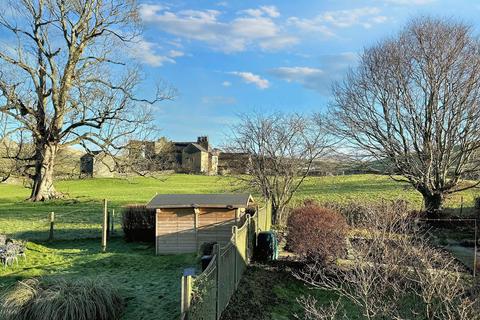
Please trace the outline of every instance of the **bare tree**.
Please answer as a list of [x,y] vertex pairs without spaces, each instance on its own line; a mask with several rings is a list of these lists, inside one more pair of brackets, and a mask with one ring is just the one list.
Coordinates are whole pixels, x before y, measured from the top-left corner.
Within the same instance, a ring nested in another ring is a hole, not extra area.
[[[401,207],[394,207],[383,204],[379,206],[370,206],[366,210],[369,214],[364,216],[353,225],[354,229],[361,231],[356,237],[353,232],[350,240],[351,246],[347,258],[325,268],[320,262],[311,263],[295,275],[315,288],[331,290],[344,300],[356,305],[367,319],[474,319],[478,311],[474,309],[474,303],[465,293],[470,283],[458,264],[450,255],[432,246],[421,229],[406,213]],[[301,302],[305,310],[313,319],[328,319],[328,314],[341,311],[342,305],[336,305],[335,309],[323,309],[316,306],[311,299]]]
[[249,175],[239,177],[263,194],[265,198],[271,200],[273,210],[273,223],[280,223],[284,217],[285,209],[295,193],[311,170],[313,161],[326,154],[331,142],[324,128],[323,119],[318,114],[310,117],[297,114],[287,114],[275,113],[270,115],[254,114],[241,116],[239,123],[232,128],[228,149],[233,152],[248,154],[250,158],[248,165]]
[[144,141],[132,140],[128,142],[128,147],[125,149],[126,153],[124,157],[125,165],[129,170],[141,175],[144,175],[155,172],[167,171],[176,169],[176,164],[174,143],[166,138],[162,137],[154,141]]
[[367,156],[383,161],[391,167],[390,171],[394,179],[408,182],[422,194],[428,212],[434,214],[441,208],[445,197],[449,194],[477,186],[480,182],[474,183],[463,180],[464,176],[480,171],[480,159],[478,155],[480,147],[480,42],[472,33],[472,28],[462,23],[449,20],[422,17],[412,20],[396,37],[382,41],[376,45],[365,50],[361,56],[359,66],[349,72],[344,81],[335,85],[332,117],[335,131],[366,152]]
[[0,182],[6,181],[10,178],[17,177],[23,177],[25,174],[27,159],[32,152],[33,147],[29,142],[29,132],[21,127],[11,127],[7,116],[1,113],[0,114]]
[[172,94],[163,88],[157,88],[151,100],[136,98],[136,90],[141,79],[138,67],[125,54],[128,44],[138,39],[139,32],[136,0],[10,0],[7,9],[0,14],[0,29],[7,41],[0,50],[0,113],[6,116],[11,130],[22,130],[30,134],[29,142],[33,147],[33,153],[23,158],[12,156],[15,161],[26,161],[26,173],[32,180],[31,201],[48,200],[58,195],[53,184],[55,158],[60,147],[80,145],[89,150],[93,148],[114,154],[125,146],[129,135],[145,134],[149,130],[152,117],[148,106],[158,101],[170,98]]

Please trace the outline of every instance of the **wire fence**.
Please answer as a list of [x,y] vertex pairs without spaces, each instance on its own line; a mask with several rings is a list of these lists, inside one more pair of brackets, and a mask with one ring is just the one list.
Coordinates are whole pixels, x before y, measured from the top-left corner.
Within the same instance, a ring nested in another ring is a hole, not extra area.
[[221,314],[226,308],[240,281],[242,276],[250,261],[253,255],[254,248],[256,244],[256,236],[258,232],[271,230],[271,207],[268,203],[265,207],[257,208],[256,212],[251,216],[247,215],[244,223],[239,229],[234,225],[232,232],[232,236],[229,243],[222,247],[217,244],[214,247],[214,256],[204,271],[196,277],[188,275],[182,277],[181,282],[182,291],[181,308],[181,319],[196,320],[215,320],[220,319]]
[[[4,208],[0,207],[0,234],[4,234],[10,237],[32,241],[72,240],[85,239],[96,239],[102,237],[103,211],[103,204],[100,202],[97,203],[77,204],[71,204],[52,206],[21,206],[14,208]],[[108,205],[109,225],[109,236],[121,235],[121,206],[117,205]],[[28,215],[24,214],[28,211]]]

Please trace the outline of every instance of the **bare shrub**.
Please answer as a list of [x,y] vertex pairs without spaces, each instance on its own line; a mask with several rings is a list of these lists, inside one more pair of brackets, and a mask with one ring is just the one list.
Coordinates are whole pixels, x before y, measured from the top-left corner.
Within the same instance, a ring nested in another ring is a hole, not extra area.
[[330,209],[320,207],[316,204],[312,203],[308,204],[293,210],[288,219],[287,224],[287,244],[289,249],[304,259],[315,259],[324,263],[331,261],[343,254],[345,250],[345,240],[347,229],[347,224],[344,217],[339,213]]
[[378,228],[381,224],[383,229],[392,223],[396,223],[401,220],[411,217],[413,214],[410,209],[411,205],[407,201],[400,199],[391,201],[385,200],[375,203],[351,202],[345,203],[331,202],[327,202],[320,204],[324,207],[340,212],[345,218],[350,226],[358,228],[367,228],[373,225],[373,226]]
[[[468,285],[465,274],[455,260],[449,255],[430,245],[421,228],[404,212],[403,214],[390,206],[379,205],[370,207],[366,206],[363,218],[356,221],[357,225],[364,228],[350,235],[348,259],[340,260],[334,265],[325,266],[321,260],[310,263],[301,271],[296,272],[295,276],[313,287],[331,290],[361,309],[363,315],[368,319],[475,319],[474,301],[467,298],[466,289]],[[325,319],[319,316],[315,319]]]
[[[319,307],[315,298],[310,296],[306,297],[302,296],[301,298],[297,299],[297,302],[303,307],[304,313],[303,319],[308,320],[334,320],[347,319],[345,312],[341,308],[339,301],[335,302],[331,302],[328,306],[324,307]],[[296,316],[297,319],[302,317]]]

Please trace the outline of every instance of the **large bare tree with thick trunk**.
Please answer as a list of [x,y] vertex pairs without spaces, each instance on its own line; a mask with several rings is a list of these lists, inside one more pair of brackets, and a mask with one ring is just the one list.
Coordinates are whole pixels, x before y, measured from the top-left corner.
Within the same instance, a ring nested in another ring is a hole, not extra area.
[[249,155],[249,160],[247,164],[249,175],[239,176],[242,181],[246,182],[252,187],[262,193],[262,195],[272,203],[273,223],[277,224],[284,222],[286,208],[295,193],[308,175],[315,161],[326,155],[332,142],[326,131],[323,118],[319,115],[308,116],[297,114],[284,114],[280,113],[266,114],[243,114],[237,125],[233,126],[228,147],[229,151]]
[[0,27],[3,44],[0,50],[0,113],[8,117],[8,127],[12,130],[27,131],[32,135],[28,143],[33,146],[33,153],[25,158],[13,157],[18,161],[26,161],[26,172],[32,180],[31,201],[40,201],[58,196],[53,183],[53,173],[57,151],[62,147],[83,145],[87,150],[93,148],[113,153],[125,146],[126,137],[147,129],[152,118],[148,106],[170,96],[164,89],[157,89],[150,100],[137,98],[135,93],[140,79],[139,70],[126,53],[128,45],[138,39],[138,22],[136,0],[11,0],[7,10],[0,14]]
[[31,153],[31,146],[30,146],[24,142],[29,134],[20,128],[13,128],[9,127],[8,119],[6,115],[0,113],[0,182],[4,182],[13,177],[22,175],[22,172],[25,167],[25,161],[20,160]]
[[[447,195],[477,186],[478,183],[467,182],[464,178],[480,171],[480,43],[470,27],[462,23],[449,20],[424,17],[411,20],[397,36],[380,42],[362,53],[358,67],[350,71],[345,80],[334,86],[333,122],[336,132],[345,137],[356,146],[367,152],[368,156],[382,160],[391,165],[392,177],[409,183],[422,194],[428,212],[434,214],[440,209]],[[404,178],[396,178],[397,173]]]

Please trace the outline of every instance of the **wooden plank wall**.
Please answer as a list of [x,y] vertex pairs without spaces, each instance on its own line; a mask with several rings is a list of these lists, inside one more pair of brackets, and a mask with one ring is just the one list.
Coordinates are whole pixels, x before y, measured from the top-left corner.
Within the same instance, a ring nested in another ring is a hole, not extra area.
[[199,211],[198,239],[199,245],[205,242],[218,242],[222,246],[226,244],[230,239],[232,235],[232,228],[235,224],[235,217],[236,209],[215,209],[201,208]]
[[181,209],[165,209],[157,210],[157,244],[156,242],[157,253],[166,254],[188,253],[196,251],[196,241],[194,225],[194,213],[193,208],[183,208]]
[[245,209],[207,208],[180,208],[176,209],[157,209],[156,230],[157,230],[156,249],[157,254],[195,253],[203,242],[217,242],[221,245],[225,245],[230,239],[232,235],[232,227],[239,224],[245,213]]

